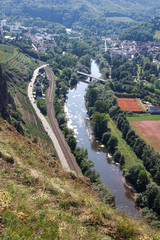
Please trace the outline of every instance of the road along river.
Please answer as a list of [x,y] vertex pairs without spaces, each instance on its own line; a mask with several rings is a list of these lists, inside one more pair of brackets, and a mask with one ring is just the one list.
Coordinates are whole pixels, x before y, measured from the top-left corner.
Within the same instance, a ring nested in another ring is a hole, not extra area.
[[[119,209],[124,211],[135,217],[141,217],[140,211],[136,207],[134,201],[134,194],[130,191],[129,187],[125,184],[122,171],[120,170],[120,166],[113,162],[108,156],[107,149],[103,146],[101,142],[97,141],[94,137],[90,124],[85,105],[84,97],[86,88],[87,88],[87,84],[83,82],[79,82],[75,88],[70,90],[67,96],[67,100],[65,104],[65,109],[68,120],[69,118],[68,125],[69,127],[73,128],[79,147],[83,147],[88,149],[88,157],[94,162],[96,171],[100,173],[103,184],[110,188],[115,196],[116,205]],[[99,69],[95,61],[92,61],[91,72],[92,75],[99,77],[101,76]]]
[[47,65],[42,65],[42,66],[38,68],[34,71],[33,76],[29,84],[28,89],[28,96],[31,103],[37,115],[40,119],[45,130],[51,139],[55,147],[59,158],[61,162],[62,166],[65,170],[70,171],[70,168],[67,161],[65,157],[58,141],[52,129],[44,116],[40,111],[36,104],[35,105],[35,100],[32,93],[33,92],[33,88],[34,82],[38,74],[39,70],[39,69],[47,67]]

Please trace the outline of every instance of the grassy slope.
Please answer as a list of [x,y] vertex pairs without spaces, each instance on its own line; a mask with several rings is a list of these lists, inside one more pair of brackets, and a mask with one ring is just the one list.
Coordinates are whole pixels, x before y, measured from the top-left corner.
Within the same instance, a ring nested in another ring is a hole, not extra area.
[[126,168],[131,165],[135,163],[135,162],[139,162],[139,161],[135,154],[130,147],[122,137],[122,134],[121,133],[117,128],[114,122],[110,119],[109,123],[108,124],[108,125],[111,130],[112,135],[116,137],[117,137],[118,141],[118,148],[123,155],[124,155],[125,159],[126,162],[125,167]]
[[11,46],[9,46],[2,44],[0,46],[0,63],[3,63],[9,61],[13,58],[17,56],[18,52],[17,49],[16,49]]
[[[38,66],[33,59],[32,59],[26,55],[20,52],[16,49],[12,47],[5,45],[0,45],[0,48],[3,53],[4,56],[5,54],[5,50],[9,48],[10,52],[12,55],[12,57],[10,53],[10,58],[6,58],[3,62],[3,66],[4,70],[7,69],[6,72],[7,76],[9,76],[8,86],[11,93],[15,101],[18,111],[22,114],[22,118],[24,122],[24,127],[29,134],[31,133],[32,135],[41,137],[41,138],[47,142],[50,142],[50,138],[48,136],[45,132],[40,120],[38,118],[34,111],[32,106],[28,99],[27,94],[28,81],[30,80],[31,74],[36,67]],[[16,51],[16,55],[13,53]]]
[[160,115],[147,115],[149,116],[141,115],[137,115],[139,116],[127,117],[128,122],[129,121],[138,121],[151,120],[156,121],[154,120],[160,121]]
[[63,239],[67,240],[74,239],[99,239],[153,239],[154,231],[142,223],[139,223],[124,216],[117,215],[117,212],[110,207],[103,204],[92,190],[87,179],[76,179],[71,174],[63,172],[56,159],[54,149],[51,147],[44,149],[42,142],[35,143],[32,138],[23,137],[17,133],[13,127],[1,119],[0,120],[0,186],[0,239],[10,239],[14,240],[21,239]]
[[160,31],[156,31],[154,37],[156,39],[160,40]]

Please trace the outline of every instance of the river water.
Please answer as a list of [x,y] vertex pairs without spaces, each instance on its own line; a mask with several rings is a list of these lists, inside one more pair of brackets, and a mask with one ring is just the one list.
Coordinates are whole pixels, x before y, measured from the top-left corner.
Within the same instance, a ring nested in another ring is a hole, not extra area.
[[[85,95],[87,84],[83,82],[79,82],[75,88],[69,90],[69,92],[67,96],[68,98],[65,104],[65,109],[68,120],[68,126],[74,130],[77,141],[77,146],[87,148],[88,152],[88,156],[94,163],[94,169],[101,174],[100,175],[103,184],[105,185],[110,189],[115,196],[115,200],[117,208],[126,212],[131,216],[140,217],[140,212],[135,206],[133,193],[130,190],[125,184],[123,180],[123,174],[118,165],[112,161],[112,159],[108,156],[107,149],[103,146],[101,142],[97,141],[94,137],[90,124],[85,105],[84,95]],[[94,60],[92,60],[91,70],[91,74],[99,78],[101,75],[98,67]]]

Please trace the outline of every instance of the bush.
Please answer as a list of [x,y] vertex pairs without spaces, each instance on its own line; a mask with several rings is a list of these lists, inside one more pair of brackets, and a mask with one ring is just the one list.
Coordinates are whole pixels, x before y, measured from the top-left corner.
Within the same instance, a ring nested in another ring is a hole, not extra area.
[[123,221],[119,221],[117,224],[116,229],[116,234],[117,234],[121,237],[118,239],[136,239],[136,237],[138,234],[137,228],[130,222],[126,220],[121,220]]
[[42,114],[47,115],[47,110],[46,101],[43,99],[38,99],[37,101],[37,105],[40,110]]
[[119,163],[121,164],[119,165],[123,165],[125,163],[124,158],[124,157],[119,150],[116,150],[114,154],[114,160]]
[[114,153],[116,148],[118,144],[118,140],[115,136],[111,136],[109,139],[108,144],[107,143],[109,151],[112,153]]

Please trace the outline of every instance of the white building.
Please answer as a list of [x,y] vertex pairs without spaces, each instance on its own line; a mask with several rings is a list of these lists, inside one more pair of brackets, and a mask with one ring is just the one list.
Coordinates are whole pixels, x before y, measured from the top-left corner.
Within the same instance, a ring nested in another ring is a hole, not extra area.
[[10,32],[17,34],[17,33],[21,33],[21,30],[19,29],[19,25],[11,25],[10,28]]
[[8,20],[4,19],[2,20],[1,21],[1,28],[2,28],[7,25],[7,21]]

